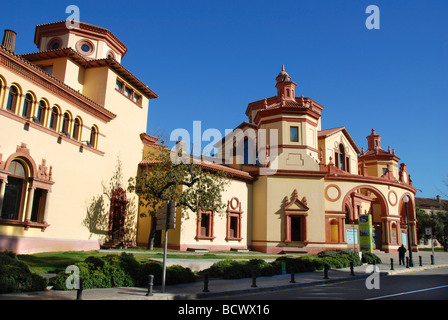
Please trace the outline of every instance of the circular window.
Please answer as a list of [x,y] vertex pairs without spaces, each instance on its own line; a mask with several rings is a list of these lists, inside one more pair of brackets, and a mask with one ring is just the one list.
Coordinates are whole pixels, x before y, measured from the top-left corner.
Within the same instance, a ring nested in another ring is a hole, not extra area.
[[85,39],[78,41],[76,45],[76,48],[78,52],[84,55],[88,55],[92,54],[94,50],[94,46],[92,42],[86,39]]
[[61,38],[57,37],[56,38],[52,38],[48,43],[47,46],[47,50],[56,50],[61,48],[62,46],[62,42]]

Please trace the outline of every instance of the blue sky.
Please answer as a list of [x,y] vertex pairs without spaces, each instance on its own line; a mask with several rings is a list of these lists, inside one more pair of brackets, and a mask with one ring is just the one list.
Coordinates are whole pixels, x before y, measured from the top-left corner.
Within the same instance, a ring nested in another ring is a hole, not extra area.
[[[167,135],[176,128],[192,129],[193,121],[202,121],[202,130],[214,127],[223,133],[246,120],[245,111],[248,103],[275,95],[275,78],[284,63],[286,70],[297,84],[296,95],[310,97],[325,107],[322,116],[322,129],[345,126],[360,148],[367,148],[366,137],[374,127],[381,136],[383,149],[394,148],[401,161],[406,163],[415,187],[419,189],[416,196],[433,197],[448,190],[444,183],[448,173],[448,135],[446,127],[448,111],[448,1],[440,0],[325,0],[303,1],[229,0],[115,1],[26,1],[16,0],[12,9],[0,11],[0,25],[2,29],[13,29],[18,33],[15,51],[19,54],[38,51],[33,42],[35,25],[64,20],[70,15],[64,12],[68,5],[77,5],[80,10],[80,20],[109,29],[130,48],[121,63],[137,76],[161,97],[150,102],[147,133],[156,135],[160,132]],[[380,30],[368,30],[364,24],[369,15],[365,13],[368,5],[376,5],[380,10]]]

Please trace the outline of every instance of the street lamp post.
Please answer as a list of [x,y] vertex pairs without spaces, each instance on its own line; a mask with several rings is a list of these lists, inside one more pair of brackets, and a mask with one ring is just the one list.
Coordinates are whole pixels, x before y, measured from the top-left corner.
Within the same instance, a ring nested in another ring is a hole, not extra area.
[[406,208],[407,226],[408,231],[407,234],[408,243],[409,259],[409,266],[412,267],[413,267],[412,251],[411,238],[411,234],[409,218],[408,207],[409,198],[406,194],[403,199]]

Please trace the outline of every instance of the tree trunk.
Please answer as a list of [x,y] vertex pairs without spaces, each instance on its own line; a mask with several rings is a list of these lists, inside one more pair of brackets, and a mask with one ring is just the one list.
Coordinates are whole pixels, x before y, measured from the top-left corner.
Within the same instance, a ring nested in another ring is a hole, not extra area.
[[152,218],[151,229],[150,233],[149,231],[148,244],[146,248],[149,250],[154,250],[154,241],[156,237],[156,218]]

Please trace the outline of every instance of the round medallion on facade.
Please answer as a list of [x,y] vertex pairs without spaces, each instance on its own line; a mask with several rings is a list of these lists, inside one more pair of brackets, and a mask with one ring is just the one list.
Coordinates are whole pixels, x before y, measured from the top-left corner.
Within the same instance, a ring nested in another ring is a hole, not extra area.
[[336,185],[334,184],[330,184],[332,185],[328,185],[325,189],[325,195],[327,199],[328,200],[334,202],[338,200],[341,196],[341,192],[340,188]]
[[230,205],[233,210],[234,210],[238,209],[239,205],[239,199],[237,197],[233,197],[230,201]]
[[396,191],[391,190],[390,192],[389,190],[388,196],[388,200],[391,205],[394,206],[397,204],[398,197],[396,193],[394,192]]

